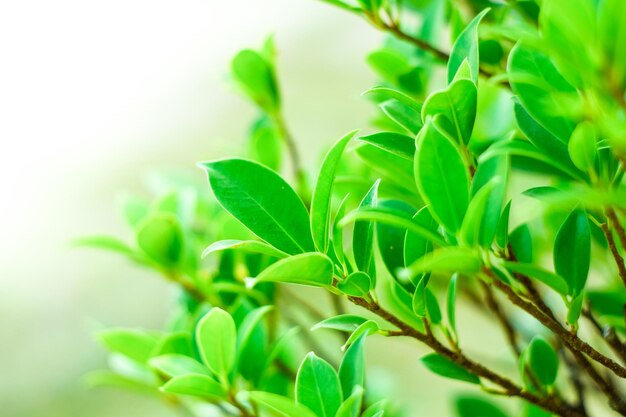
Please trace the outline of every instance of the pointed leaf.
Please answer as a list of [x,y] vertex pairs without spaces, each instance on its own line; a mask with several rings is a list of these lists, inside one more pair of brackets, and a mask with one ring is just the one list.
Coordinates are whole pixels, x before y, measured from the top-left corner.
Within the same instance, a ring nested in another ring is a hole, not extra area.
[[575,296],[579,294],[585,287],[590,266],[591,239],[589,222],[586,213],[579,209],[575,209],[567,218],[557,233],[554,249],[554,263],[557,274],[563,277],[568,283],[570,295]]
[[196,341],[202,359],[212,372],[221,378],[225,380],[233,368],[235,360],[236,346],[236,330],[234,321],[229,313],[217,307],[213,307],[198,323],[195,332]]
[[333,367],[325,361],[317,356],[313,353],[309,353],[305,358],[300,367],[296,379],[296,399],[298,403],[307,407],[317,414],[320,417],[334,417],[342,401],[342,396],[341,387],[337,373]]
[[251,281],[254,284],[261,282],[279,282],[322,287],[328,287],[332,284],[333,270],[333,265],[331,260],[325,255],[313,252],[293,256],[281,260],[271,265],[259,274],[255,279]]
[[451,83],[463,61],[467,59],[471,69],[472,75],[472,80],[476,83],[478,82],[479,66],[478,24],[491,9],[485,9],[472,20],[458,37],[452,49],[448,63],[448,82]]

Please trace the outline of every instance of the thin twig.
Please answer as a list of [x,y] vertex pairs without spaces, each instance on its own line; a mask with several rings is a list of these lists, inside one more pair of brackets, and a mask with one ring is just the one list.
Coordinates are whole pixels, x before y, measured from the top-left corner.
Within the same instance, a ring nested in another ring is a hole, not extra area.
[[589,320],[595,330],[611,348],[617,356],[619,356],[626,364],[626,346],[620,339],[613,328],[606,326],[602,326],[592,313],[591,306],[583,310],[582,315]]
[[626,265],[623,258],[619,252],[612,232],[609,227],[607,223],[602,223],[601,227],[607,239],[608,245],[611,253],[614,259],[618,269],[618,273],[623,282],[623,283],[626,288]]

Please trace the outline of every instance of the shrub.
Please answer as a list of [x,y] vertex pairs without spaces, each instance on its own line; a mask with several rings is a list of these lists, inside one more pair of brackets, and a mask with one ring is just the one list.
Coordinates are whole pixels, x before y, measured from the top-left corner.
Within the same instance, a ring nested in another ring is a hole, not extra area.
[[[261,114],[252,126],[247,159],[230,158],[198,164],[208,175],[209,185],[177,180],[173,191],[150,202],[129,200],[124,213],[137,239],[132,245],[111,237],[85,238],[80,243],[120,253],[141,266],[153,269],[181,289],[171,323],[162,331],[111,329],[97,335],[113,356],[112,369],[91,374],[93,384],[109,384],[156,394],[198,415],[316,417],[401,416],[403,399],[367,386],[364,349],[370,337],[409,338],[432,351],[418,360],[433,374],[473,386],[476,394],[453,399],[459,417],[626,415],[625,285],[626,197],[623,178],[626,155],[626,2],[619,0],[465,0],[325,0],[365,20],[388,35],[384,45],[366,58],[382,81],[364,94],[380,110],[370,133],[350,132],[330,147],[315,176],[303,170],[296,143],[283,116],[274,45],[270,39],[260,50],[242,50],[232,61],[232,79]],[[511,346],[508,366],[497,362],[457,316],[470,309],[485,315]],[[343,354],[338,358],[333,331],[343,339]],[[320,290],[330,296],[329,306],[319,301]]]

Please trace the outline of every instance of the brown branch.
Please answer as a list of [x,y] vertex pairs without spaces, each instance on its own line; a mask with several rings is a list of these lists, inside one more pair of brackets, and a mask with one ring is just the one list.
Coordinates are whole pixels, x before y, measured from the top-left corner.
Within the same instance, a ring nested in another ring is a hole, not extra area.
[[589,362],[585,355],[612,371],[615,375],[626,378],[626,369],[616,362],[596,350],[577,336],[571,333],[557,322],[546,315],[533,304],[524,300],[520,297],[508,286],[493,276],[492,272],[488,270],[484,272],[489,276],[493,278],[493,284],[507,296],[511,302],[527,312],[555,334],[562,341],[564,345],[573,355],[581,367],[594,381],[602,393],[609,399],[611,407],[622,414],[626,416],[626,403],[610,384],[605,380],[601,376]]
[[404,336],[413,338],[428,346],[439,354],[476,375],[489,381],[503,389],[506,396],[519,397],[548,411],[562,417],[585,417],[586,415],[566,404],[554,396],[543,397],[523,389],[508,379],[487,368],[483,365],[475,362],[467,357],[460,351],[454,351],[440,343],[429,330],[429,325],[426,326],[427,333],[420,332],[398,318],[375,302],[355,297],[347,297],[351,302],[368,310],[397,327],[398,331],[390,332],[389,336]]
[[[618,273],[623,282],[623,283],[626,288],[626,265],[623,258],[619,252],[612,232],[609,227],[608,223],[603,223],[601,227],[606,237],[610,251],[616,263],[618,269]],[[607,217],[613,224],[613,220],[610,219],[607,209]]]
[[608,326],[602,326],[592,313],[591,306],[583,310],[582,315],[589,320],[595,330],[611,348],[617,356],[619,356],[626,364],[626,346],[620,339],[613,328]]

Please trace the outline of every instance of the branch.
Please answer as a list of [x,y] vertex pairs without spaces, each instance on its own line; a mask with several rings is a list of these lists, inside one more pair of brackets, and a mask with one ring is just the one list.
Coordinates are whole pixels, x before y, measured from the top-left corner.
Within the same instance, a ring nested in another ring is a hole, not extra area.
[[505,333],[508,342],[514,354],[517,358],[521,355],[521,351],[517,343],[517,334],[511,323],[506,316],[495,296],[491,287],[489,284],[481,280],[480,282],[483,288],[487,305],[494,314],[500,323]]
[[614,210],[609,207],[606,211],[607,222],[602,224],[602,229],[608,241],[609,248],[618,268],[618,272],[626,288],[626,266],[623,258],[619,252],[612,232],[609,226],[609,223],[616,231],[623,248],[626,248],[626,232],[619,222],[619,220]]
[[375,302],[355,297],[347,297],[351,302],[368,310],[397,327],[399,331],[391,332],[389,336],[406,336],[415,339],[428,346],[436,352],[472,373],[491,382],[505,390],[505,395],[522,398],[550,412],[562,417],[585,417],[586,415],[564,403],[554,396],[543,397],[523,389],[511,381],[480,364],[475,362],[467,357],[460,351],[453,351],[439,342],[432,333],[428,325],[426,327],[427,332],[423,333],[415,329],[385,309]]
[[608,326],[604,327],[600,324],[593,314],[591,310],[591,306],[583,310],[582,315],[587,318],[593,327],[596,331],[611,348],[617,356],[619,356],[626,363],[626,346],[620,339],[616,333],[614,329]]

